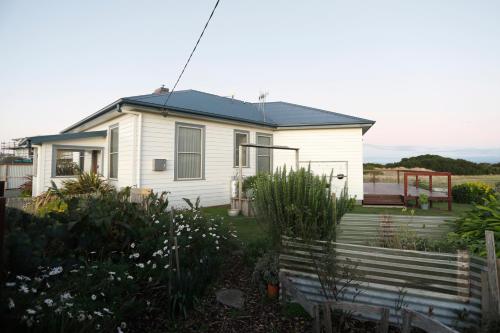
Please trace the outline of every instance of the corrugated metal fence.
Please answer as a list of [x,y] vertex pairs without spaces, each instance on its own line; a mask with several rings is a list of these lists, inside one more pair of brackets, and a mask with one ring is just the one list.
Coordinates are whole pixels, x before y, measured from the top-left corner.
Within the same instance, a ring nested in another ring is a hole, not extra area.
[[29,179],[27,177],[33,175],[33,169],[32,164],[0,164],[0,180],[6,181],[5,189],[17,189]]
[[[447,325],[456,327],[477,322],[481,319],[481,271],[486,270],[485,260],[478,258],[471,258],[466,251],[452,254],[413,251],[373,247],[353,244],[331,243],[335,255],[337,267],[348,267],[356,273],[356,280],[347,288],[343,299],[357,303],[391,307],[390,322],[399,323],[398,304],[428,315]],[[280,271],[286,272],[297,288],[311,300],[319,302],[325,300],[318,277],[318,268],[323,257],[328,253],[327,243],[318,241],[307,243],[291,238],[283,238],[283,251],[280,255]],[[339,287],[346,281],[338,280]]]
[[424,237],[428,239],[438,239],[442,238],[451,230],[448,222],[454,219],[453,217],[437,216],[390,215],[368,214],[345,214],[342,218],[337,231],[337,241],[343,243],[377,246],[381,234],[387,235],[393,233],[398,232],[399,234],[412,233],[417,236]]

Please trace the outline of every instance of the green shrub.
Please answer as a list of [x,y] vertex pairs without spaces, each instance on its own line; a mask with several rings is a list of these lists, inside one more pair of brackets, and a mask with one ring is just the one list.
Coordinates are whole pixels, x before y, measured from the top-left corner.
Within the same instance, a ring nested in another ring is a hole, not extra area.
[[494,231],[495,236],[497,256],[500,256],[500,202],[497,196],[491,195],[485,200],[483,205],[475,205],[471,211],[467,212],[456,221],[454,228],[454,232],[453,236],[462,241],[466,244],[471,252],[477,255],[484,256],[486,255],[485,243],[485,231],[488,230]]
[[255,205],[258,216],[269,225],[272,240],[275,247],[279,244],[282,235],[312,239],[334,239],[336,222],[340,220],[342,214],[348,210],[352,202],[348,199],[346,189],[336,201],[336,203],[332,200],[331,185],[332,177],[316,176],[308,169],[291,170],[287,172],[286,168],[280,168],[273,174],[259,176],[256,181]]
[[[26,257],[33,261],[30,266],[36,268],[24,274],[10,264],[7,280],[0,288],[1,329],[7,331],[55,332],[57,331],[82,332],[145,331],[144,327],[136,325],[154,325],[157,320],[145,322],[144,318],[167,318],[186,314],[216,275],[221,263],[232,248],[232,240],[235,236],[219,218],[209,218],[202,215],[197,204],[188,209],[177,211],[173,214],[167,210],[168,202],[164,195],[150,195],[146,211],[140,205],[123,206],[125,201],[117,195],[110,197],[79,199],[76,205],[71,198],[67,212],[50,214],[43,218],[29,216],[18,211],[9,211],[9,216],[16,218],[15,227],[31,246],[31,253],[41,252],[37,255]],[[114,220],[89,219],[89,205],[100,206],[96,211],[108,210],[117,219],[119,209],[130,210],[120,215],[128,231],[125,236],[119,236],[121,227],[113,229]],[[76,219],[81,224],[68,229],[68,216],[75,218],[80,213],[83,217]],[[83,243],[76,234],[86,234],[85,251],[77,251]],[[109,237],[109,244],[101,244],[101,236]],[[59,243],[61,252],[52,248]],[[10,244],[11,251],[16,247]],[[142,215],[141,220],[135,218]]]
[[70,179],[63,181],[61,190],[64,194],[71,195],[83,194],[100,193],[104,193],[111,192],[114,187],[108,183],[105,179],[101,178],[98,174],[91,172],[79,172],[76,179]]
[[453,201],[459,203],[482,203],[482,200],[495,192],[489,185],[483,183],[477,182],[470,182],[456,185],[452,187],[452,193]]
[[288,173],[285,167],[268,176],[259,178],[256,183],[255,203],[258,215],[269,224],[273,243],[278,246],[282,235],[309,238],[333,238],[335,229],[335,212],[329,188],[331,183],[324,177],[314,176],[309,170],[301,169],[297,171],[292,170]]

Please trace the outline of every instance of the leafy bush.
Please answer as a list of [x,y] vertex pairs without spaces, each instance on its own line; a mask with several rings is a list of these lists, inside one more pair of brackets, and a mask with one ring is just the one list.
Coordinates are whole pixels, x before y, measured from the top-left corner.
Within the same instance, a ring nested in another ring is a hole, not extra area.
[[469,182],[465,183],[456,185],[452,187],[452,193],[453,201],[459,203],[476,203],[480,204],[486,198],[490,195],[494,193],[493,189],[488,185],[483,183],[477,182]]
[[[167,211],[168,201],[164,194],[152,194],[148,199],[147,210],[120,197],[119,193],[93,198],[69,198],[67,211],[63,213],[51,213],[42,218],[25,214],[15,210],[9,211],[8,249],[9,254],[7,283],[1,285],[0,308],[2,315],[2,325],[10,325],[6,331],[18,331],[27,326],[34,332],[61,331],[75,331],[79,332],[145,330],[137,325],[145,323],[144,318],[172,317],[186,312],[204,292],[217,273],[221,263],[231,248],[231,239],[237,236],[218,218],[208,218],[201,214],[198,204],[191,204],[191,208],[173,213]],[[20,253],[28,261],[29,271],[19,267],[15,261]],[[106,217],[106,210],[111,217]]]
[[495,195],[491,195],[485,200],[483,205],[475,205],[471,211],[467,212],[460,218],[456,221],[455,225],[454,236],[463,241],[468,247],[471,252],[477,255],[484,256],[486,255],[485,243],[485,231],[488,230],[494,231],[495,236],[497,256],[500,256],[500,200]]
[[26,180],[19,188],[21,191],[21,196],[24,197],[31,197],[32,195],[33,180],[33,176],[28,176],[27,175]]
[[74,195],[79,194],[101,193],[105,193],[109,192],[113,190],[113,186],[108,183],[105,179],[101,178],[98,174],[91,172],[79,172],[76,179],[69,179],[62,182],[63,186],[61,190],[64,194]]
[[422,192],[419,196],[419,203],[422,205],[428,204],[429,202],[429,196],[427,194],[423,193]]
[[297,171],[291,170],[287,173],[286,167],[278,169],[275,173],[257,178],[256,183],[255,203],[257,213],[261,219],[267,222],[269,226],[273,243],[278,246],[282,235],[312,239],[334,239],[335,227],[338,216],[336,216],[335,205],[332,199],[331,189],[331,176],[329,181],[326,176],[316,176],[309,170],[302,168]]

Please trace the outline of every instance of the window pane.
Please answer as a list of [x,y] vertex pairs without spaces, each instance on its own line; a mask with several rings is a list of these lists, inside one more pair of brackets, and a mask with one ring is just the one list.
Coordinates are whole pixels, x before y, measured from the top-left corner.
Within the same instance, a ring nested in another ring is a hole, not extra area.
[[202,178],[202,159],[203,147],[202,149],[203,141],[203,129],[201,128],[182,126],[178,126],[177,129],[177,179],[197,179]]
[[118,152],[119,136],[119,130],[116,126],[116,128],[112,128],[110,131],[111,135],[110,142],[110,151],[111,153]]
[[56,176],[70,176],[75,175],[82,171],[84,167],[84,152],[79,150],[63,149],[56,149],[56,163],[55,167],[56,169]]
[[178,132],[178,152],[191,152],[201,153],[201,129],[197,128],[179,127]]
[[[268,148],[257,148],[257,172],[271,172],[271,158],[272,150]],[[272,137],[268,136],[257,136],[257,143],[259,144],[268,145],[272,145]]]
[[193,153],[178,153],[178,178],[184,179],[195,178],[201,178],[201,154]]
[[257,159],[257,172],[270,172],[271,168],[270,161],[270,157],[268,156],[258,156]]
[[118,178],[118,153],[113,153],[111,154],[110,155],[110,168],[109,177],[112,178]]
[[[235,136],[235,166],[239,166],[239,145],[243,143],[248,143],[248,134],[244,133],[236,133]],[[242,165],[244,166],[248,166],[247,161],[248,154],[247,153],[247,147],[243,147],[243,161]]]

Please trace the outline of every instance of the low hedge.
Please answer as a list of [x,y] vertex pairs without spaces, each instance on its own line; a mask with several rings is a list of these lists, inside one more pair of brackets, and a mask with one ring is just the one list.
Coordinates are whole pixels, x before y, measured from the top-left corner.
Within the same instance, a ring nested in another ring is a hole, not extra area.
[[452,193],[453,201],[457,203],[482,203],[484,199],[493,194],[494,192],[493,188],[486,184],[478,182],[469,182],[467,183],[459,184],[452,187]]

